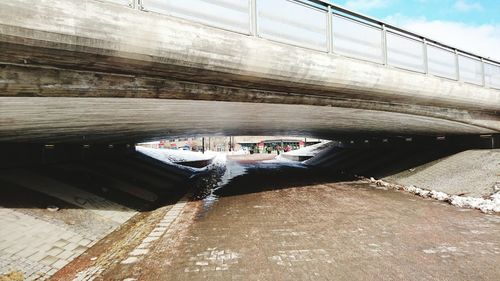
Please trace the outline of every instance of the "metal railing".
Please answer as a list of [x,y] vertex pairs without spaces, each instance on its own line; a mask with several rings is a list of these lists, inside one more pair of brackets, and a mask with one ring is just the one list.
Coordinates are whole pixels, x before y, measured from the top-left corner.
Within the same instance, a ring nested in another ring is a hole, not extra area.
[[227,30],[324,52],[336,54],[406,70],[500,90],[500,63],[448,45],[426,37],[349,10],[324,0],[104,0],[131,6],[135,9],[169,15],[195,21]]

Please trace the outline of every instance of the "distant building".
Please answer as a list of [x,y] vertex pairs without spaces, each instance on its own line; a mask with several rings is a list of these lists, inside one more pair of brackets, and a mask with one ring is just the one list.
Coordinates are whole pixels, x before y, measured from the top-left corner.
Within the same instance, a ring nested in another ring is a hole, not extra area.
[[271,147],[272,152],[276,150],[276,148],[281,148],[281,150],[288,146],[292,149],[298,149],[298,148],[318,143],[322,140],[316,139],[302,138],[298,138],[282,136],[235,136],[233,137],[207,137],[205,138],[199,137],[168,139],[162,139],[158,141],[139,144],[140,146],[163,149],[176,149],[196,151],[202,151],[204,145],[205,150],[221,152],[245,150],[248,151],[255,151],[264,152],[264,148]]

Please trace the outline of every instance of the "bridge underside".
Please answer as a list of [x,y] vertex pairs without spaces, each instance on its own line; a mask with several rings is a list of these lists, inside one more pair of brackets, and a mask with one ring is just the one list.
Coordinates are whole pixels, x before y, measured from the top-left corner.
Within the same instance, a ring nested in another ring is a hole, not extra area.
[[393,112],[324,106],[212,101],[179,100],[131,98],[100,98],[8,97],[2,99],[2,109],[0,119],[9,121],[0,123],[0,142],[67,142],[80,143],[103,142],[135,142],[168,136],[219,135],[285,135],[312,136],[333,139],[346,136],[432,136],[478,134],[492,134],[496,132],[479,126],[444,119]]

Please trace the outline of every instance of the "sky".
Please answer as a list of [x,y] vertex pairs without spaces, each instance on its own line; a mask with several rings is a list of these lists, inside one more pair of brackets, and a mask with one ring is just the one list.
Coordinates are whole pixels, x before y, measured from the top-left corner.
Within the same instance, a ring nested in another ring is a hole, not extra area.
[[350,9],[386,22],[412,31],[438,41],[500,62],[500,0],[331,0],[331,2]]

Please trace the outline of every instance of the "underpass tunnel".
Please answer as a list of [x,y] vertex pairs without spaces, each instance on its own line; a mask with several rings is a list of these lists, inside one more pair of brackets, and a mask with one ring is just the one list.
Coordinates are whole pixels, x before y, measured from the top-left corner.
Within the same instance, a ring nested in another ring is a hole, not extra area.
[[[252,141],[243,142],[234,137],[208,136],[196,138],[198,144],[185,147],[180,145],[173,147],[166,140],[176,137],[166,137],[150,143],[149,147],[143,143],[59,143],[49,144],[5,143],[1,145],[0,180],[4,187],[3,205],[24,204],[15,194],[16,188],[21,188],[27,192],[57,194],[58,200],[65,200],[76,206],[100,209],[108,208],[86,202],[91,200],[73,198],[70,194],[76,190],[84,190],[87,194],[118,202],[125,207],[138,211],[147,211],[176,200],[186,193],[190,193],[193,199],[204,199],[208,196],[224,196],[262,191],[262,189],[249,187],[254,181],[246,181],[249,177],[269,183],[276,188],[288,188],[296,183],[313,182],[334,182],[367,178],[383,179],[413,170],[418,167],[467,151],[495,151],[499,144],[499,135],[483,135],[479,136],[448,136],[444,137],[400,136],[381,137],[339,136],[330,140],[318,139],[311,137],[253,137]],[[170,151],[175,151],[196,154],[195,159],[188,155],[186,159],[172,157]],[[29,208],[42,205],[27,201],[25,207]],[[313,152],[300,150],[309,146],[317,146]],[[243,183],[237,178],[248,173],[256,175],[244,177]],[[188,136],[177,137],[181,144]],[[214,139],[223,140],[222,144],[215,145]]]

